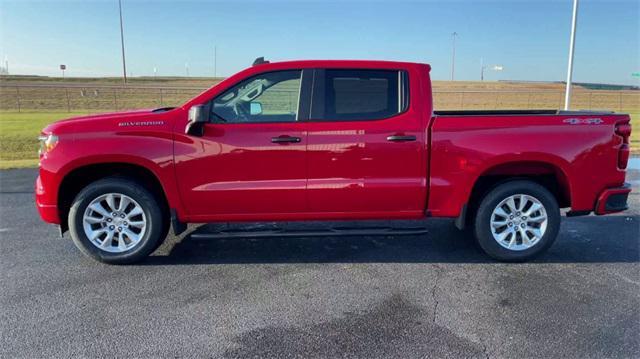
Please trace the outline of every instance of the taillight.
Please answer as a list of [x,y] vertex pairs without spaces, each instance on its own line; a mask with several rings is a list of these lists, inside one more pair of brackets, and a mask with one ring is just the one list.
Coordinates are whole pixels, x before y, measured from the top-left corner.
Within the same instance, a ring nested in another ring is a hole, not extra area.
[[615,131],[615,133],[623,138],[623,143],[629,144],[629,139],[631,132],[631,125],[628,121],[624,123],[620,123],[616,124]]
[[630,154],[629,140],[631,132],[631,125],[629,122],[617,123],[615,129],[615,134],[622,137],[622,143],[619,148],[618,155],[618,169],[626,169],[628,161]]

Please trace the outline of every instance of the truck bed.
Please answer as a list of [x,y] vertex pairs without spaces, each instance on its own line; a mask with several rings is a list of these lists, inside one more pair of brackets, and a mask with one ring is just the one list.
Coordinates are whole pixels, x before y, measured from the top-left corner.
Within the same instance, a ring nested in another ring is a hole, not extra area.
[[601,111],[569,111],[549,109],[528,109],[524,110],[456,110],[434,111],[435,116],[510,116],[519,115],[523,116],[534,115],[609,115],[613,114],[613,112]]

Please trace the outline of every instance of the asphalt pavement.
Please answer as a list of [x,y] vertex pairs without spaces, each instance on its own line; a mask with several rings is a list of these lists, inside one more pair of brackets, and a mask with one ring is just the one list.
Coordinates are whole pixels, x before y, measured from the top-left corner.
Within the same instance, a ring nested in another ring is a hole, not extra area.
[[[85,258],[67,237],[60,239],[55,228],[40,221],[34,206],[33,192],[34,170],[0,171],[0,358],[118,357],[289,358],[465,357],[470,358],[567,358],[640,357],[640,171],[631,171],[627,177],[634,185],[630,210],[620,215],[564,218],[559,237],[548,253],[531,263],[505,264],[490,260],[448,220],[427,220],[427,235],[394,237],[287,238],[207,240],[172,236],[153,256],[138,266],[108,266]],[[251,229],[276,226],[272,223],[219,225],[224,228]]]

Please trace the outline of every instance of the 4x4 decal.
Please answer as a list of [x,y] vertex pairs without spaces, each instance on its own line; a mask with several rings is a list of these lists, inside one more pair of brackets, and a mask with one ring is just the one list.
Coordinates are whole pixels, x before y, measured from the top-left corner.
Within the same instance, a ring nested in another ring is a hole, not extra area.
[[574,125],[579,124],[596,125],[604,123],[604,121],[600,118],[587,118],[583,119],[579,118],[569,118],[562,121],[566,123]]

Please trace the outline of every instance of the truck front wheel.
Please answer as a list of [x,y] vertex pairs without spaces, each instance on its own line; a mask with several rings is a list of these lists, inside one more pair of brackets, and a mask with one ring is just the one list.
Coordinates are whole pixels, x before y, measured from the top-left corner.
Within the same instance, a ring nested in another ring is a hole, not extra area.
[[476,212],[474,227],[475,236],[481,248],[490,256],[498,260],[511,262],[524,261],[532,258],[547,250],[553,243],[558,235],[560,224],[560,211],[555,197],[544,187],[534,182],[525,180],[514,180],[500,185],[488,192],[482,200]]
[[75,198],[69,212],[68,222],[71,236],[75,244],[84,254],[104,263],[115,264],[125,264],[137,262],[152,253],[164,239],[166,232],[162,212],[158,203],[152,194],[137,182],[124,178],[113,177],[96,181],[84,188]]

